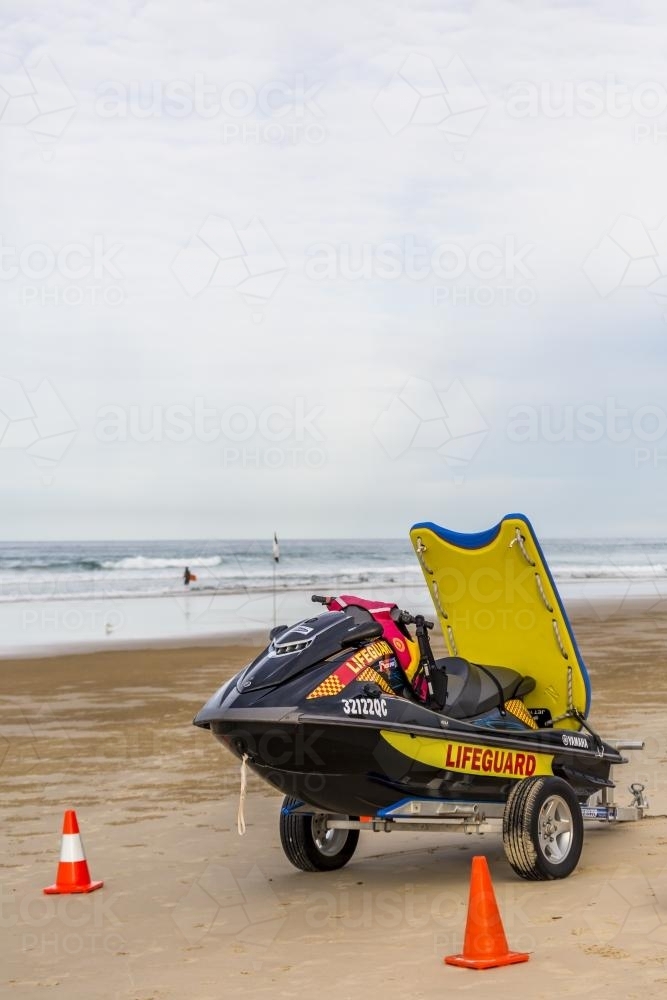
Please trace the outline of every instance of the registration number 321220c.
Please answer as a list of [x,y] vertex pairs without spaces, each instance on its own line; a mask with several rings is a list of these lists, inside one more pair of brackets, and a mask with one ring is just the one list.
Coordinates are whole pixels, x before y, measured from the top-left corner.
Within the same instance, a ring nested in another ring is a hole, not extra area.
[[350,699],[342,699],[343,710],[346,715],[387,717],[388,712],[386,699],[378,698],[354,698]]

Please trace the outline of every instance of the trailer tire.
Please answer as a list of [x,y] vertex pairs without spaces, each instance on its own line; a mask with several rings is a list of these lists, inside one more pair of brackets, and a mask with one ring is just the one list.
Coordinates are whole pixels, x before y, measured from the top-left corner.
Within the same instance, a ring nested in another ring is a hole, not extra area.
[[509,794],[503,816],[503,841],[506,857],[514,871],[521,877],[528,880],[549,880],[567,877],[577,865],[583,845],[584,828],[580,804],[571,786],[562,778],[538,776],[522,780],[516,783]]
[[[321,814],[302,814],[289,812],[290,807],[300,804],[300,800],[287,795],[283,802],[280,817],[280,837],[284,853],[291,864],[301,871],[311,872],[332,871],[342,868],[353,856],[359,840],[359,830],[325,830],[325,817]],[[337,816],[339,820],[357,817]]]

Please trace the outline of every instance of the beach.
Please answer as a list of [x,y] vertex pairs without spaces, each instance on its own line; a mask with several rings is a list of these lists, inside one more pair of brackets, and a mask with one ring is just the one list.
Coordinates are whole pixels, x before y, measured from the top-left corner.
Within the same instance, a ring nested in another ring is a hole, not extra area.
[[[302,997],[315,988],[321,998],[354,998],[381,990],[383,997],[425,997],[490,989],[497,995],[659,997],[667,992],[667,738],[667,601],[652,600],[573,605],[572,622],[594,687],[591,720],[605,738],[645,738],[646,750],[628,753],[631,762],[616,774],[618,803],[629,804],[629,782],[644,782],[650,802],[649,818],[615,827],[588,826],[581,862],[570,878],[546,884],[518,880],[505,860],[500,835],[362,834],[358,852],[346,868],[331,874],[305,874],[292,869],[282,852],[277,831],[280,797],[251,774],[245,810],[248,834],[238,837],[236,819],[240,783],[238,762],[190,720],[206,699],[263,645],[259,637],[155,649],[122,649],[0,662],[0,812],[2,911],[0,990],[15,998],[154,1000],[232,997]],[[510,948],[532,952],[527,964],[480,973],[443,966],[441,957],[461,949],[466,912],[470,859],[476,852],[487,856]],[[76,808],[93,879],[105,879],[104,889],[86,896],[42,896],[57,868],[63,810]]]

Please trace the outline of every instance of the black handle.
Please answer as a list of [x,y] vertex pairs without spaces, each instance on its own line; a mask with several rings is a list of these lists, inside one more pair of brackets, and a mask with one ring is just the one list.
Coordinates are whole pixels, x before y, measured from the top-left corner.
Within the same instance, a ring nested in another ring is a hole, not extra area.
[[425,619],[423,615],[418,615],[414,616],[409,612],[403,610],[399,610],[396,620],[401,623],[406,624],[413,624],[419,627],[429,629],[433,629],[435,622]]

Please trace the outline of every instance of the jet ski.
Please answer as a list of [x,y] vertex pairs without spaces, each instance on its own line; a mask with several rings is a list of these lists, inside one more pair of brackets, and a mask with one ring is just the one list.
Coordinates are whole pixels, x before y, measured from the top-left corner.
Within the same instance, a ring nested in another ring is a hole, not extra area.
[[[255,773],[284,795],[279,831],[286,856],[299,870],[324,871],[340,868],[352,857],[361,831],[465,829],[482,833],[500,820],[508,862],[520,877],[541,880],[566,877],[576,867],[583,845],[583,819],[616,819],[611,796],[613,767],[626,762],[618,747],[603,741],[589,724],[590,682],[567,617],[530,523],[521,515],[509,515],[488,532],[463,536],[428,522],[414,526],[410,535],[442,628],[446,655],[435,658],[429,636],[435,622],[398,608],[396,604],[347,595],[311,598],[323,609],[293,625],[273,628],[268,645],[253,661],[219,689],[194,718],[194,724],[208,730]],[[646,805],[640,795],[634,805]]]

